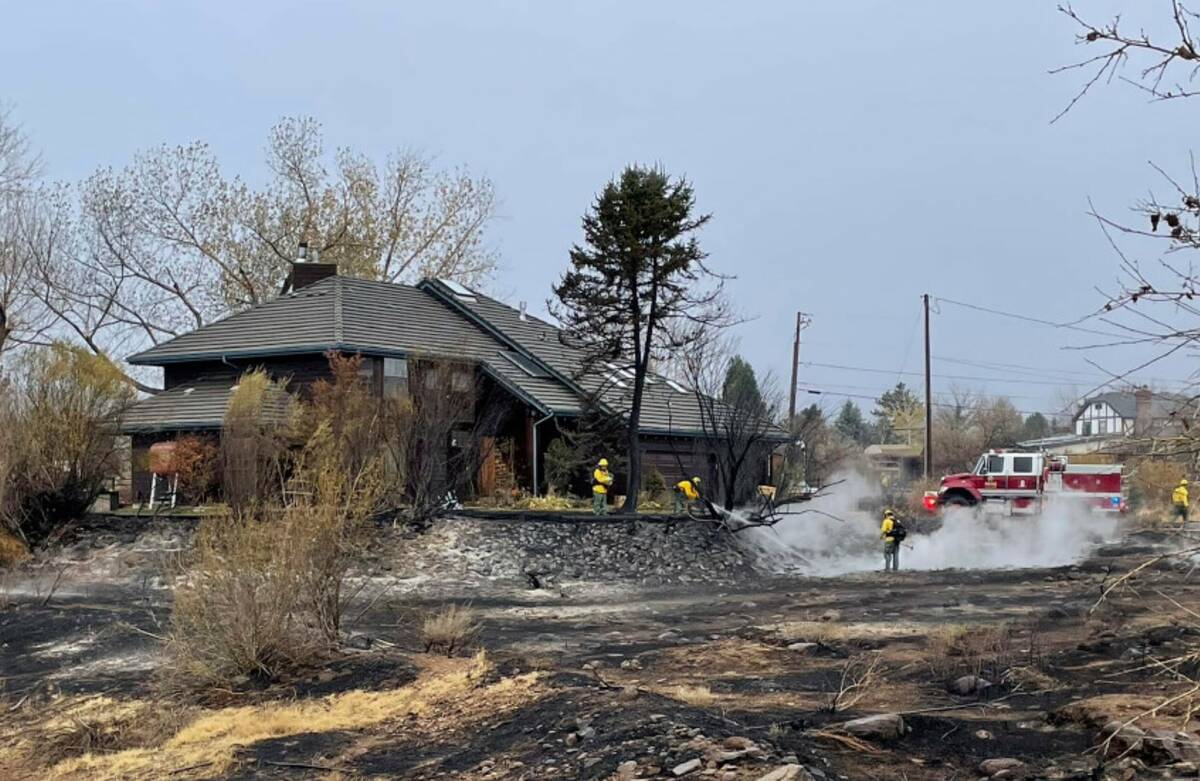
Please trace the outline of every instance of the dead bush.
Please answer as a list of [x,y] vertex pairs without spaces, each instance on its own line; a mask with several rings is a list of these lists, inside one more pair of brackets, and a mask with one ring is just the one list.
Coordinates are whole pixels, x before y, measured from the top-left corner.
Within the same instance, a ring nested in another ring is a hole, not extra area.
[[1150,521],[1163,522],[1168,518],[1171,502],[1171,492],[1177,486],[1180,479],[1186,476],[1185,465],[1172,461],[1143,459],[1127,468],[1131,504]]
[[48,348],[28,351],[7,379],[0,417],[0,524],[28,545],[38,545],[65,524],[82,516],[119,467],[116,432],[123,412],[134,397],[134,391],[120,371],[107,360],[66,345],[54,345]]
[[[368,445],[377,434],[377,407],[360,403],[364,390],[356,372],[341,371],[315,404],[297,411],[295,423],[306,439],[294,453],[284,453],[285,440],[278,416],[255,417],[271,387],[262,375],[242,379],[246,395],[240,402],[236,393],[228,418],[243,435],[222,444],[228,486],[239,494],[229,513],[202,521],[191,556],[184,562],[176,590],[168,648],[184,683],[214,683],[241,675],[276,676],[286,668],[309,664],[336,647],[348,598],[343,585],[368,518],[378,510],[382,489],[382,455]],[[281,480],[289,472],[283,491],[274,487],[274,480]],[[245,468],[230,471],[235,462]]]
[[30,555],[24,543],[0,527],[0,567],[10,567],[19,563]]
[[944,677],[971,675],[997,681],[1001,680],[1005,672],[1018,660],[1019,652],[1015,643],[1016,631],[1011,625],[1002,624],[995,626],[970,627],[962,625],[942,625],[929,634],[930,657],[929,662],[935,673]]
[[422,627],[422,635],[425,652],[439,651],[451,657],[473,640],[479,629],[475,613],[469,606],[451,604],[425,620]]
[[884,677],[884,671],[880,664],[880,653],[869,653],[852,657],[843,664],[840,674],[837,689],[830,693],[827,709],[833,714],[851,708],[874,690]]
[[717,700],[715,693],[707,685],[689,685],[681,684],[671,689],[665,693],[671,698],[689,705],[702,708],[712,706]]
[[243,374],[231,395],[223,422],[220,445],[220,455],[223,497],[230,508],[237,512],[279,501],[289,472],[288,458],[291,441],[291,398],[283,385],[272,380],[264,370]]

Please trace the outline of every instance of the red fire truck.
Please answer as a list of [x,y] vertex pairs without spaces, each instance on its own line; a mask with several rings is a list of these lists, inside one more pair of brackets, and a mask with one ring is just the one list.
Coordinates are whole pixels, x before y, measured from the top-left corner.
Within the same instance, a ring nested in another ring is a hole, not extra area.
[[1077,502],[1090,509],[1103,512],[1123,512],[1126,508],[1123,487],[1121,465],[1096,465],[1070,464],[1068,456],[1052,456],[1044,453],[994,450],[982,455],[971,472],[943,476],[938,490],[926,492],[923,503],[931,513],[947,506],[976,507],[1014,514],[1036,514],[1043,510],[1046,503]]

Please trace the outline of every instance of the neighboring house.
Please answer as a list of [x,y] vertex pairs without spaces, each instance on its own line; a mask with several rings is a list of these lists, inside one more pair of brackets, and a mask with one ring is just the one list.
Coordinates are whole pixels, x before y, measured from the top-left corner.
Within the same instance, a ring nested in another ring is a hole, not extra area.
[[[545,486],[544,455],[549,442],[574,425],[592,397],[615,415],[627,411],[632,375],[611,366],[600,375],[579,376],[583,353],[569,344],[559,328],[456,283],[431,279],[409,286],[339,276],[333,264],[296,263],[284,295],[129,357],[130,364],[163,368],[163,392],[136,403],[123,425],[133,444],[132,500],[148,496],[150,480],[146,454],[152,444],[190,432],[219,432],[233,387],[244,372],[260,367],[301,395],[315,381],[329,376],[327,352],[363,355],[363,370],[377,396],[404,395],[419,376],[423,363],[433,360],[461,363],[451,382],[457,390],[487,386],[489,398],[504,398],[497,443],[476,480],[476,493],[489,494],[510,484],[536,492]],[[694,392],[663,377],[651,377],[646,390],[641,425],[645,470],[658,469],[670,482],[691,474],[712,475],[713,454],[700,445],[705,432]]]
[[1156,392],[1143,387],[1134,390],[1105,392],[1091,397],[1082,402],[1072,421],[1071,432],[1019,443],[1021,447],[1041,449],[1053,454],[1082,456],[1121,447],[1125,441],[1132,439],[1158,439],[1177,435],[1187,428],[1194,410],[1194,401],[1181,395]]
[[1073,429],[1076,436],[1082,437],[1103,436],[1161,436],[1182,428],[1182,414],[1188,405],[1187,399],[1178,395],[1158,393],[1144,387],[1131,391],[1106,392],[1087,399],[1081,405],[1073,421]]

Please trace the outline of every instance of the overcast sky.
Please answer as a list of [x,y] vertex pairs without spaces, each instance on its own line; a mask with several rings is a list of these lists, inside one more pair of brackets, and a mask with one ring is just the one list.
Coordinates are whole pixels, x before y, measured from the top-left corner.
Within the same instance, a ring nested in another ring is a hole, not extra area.
[[[1087,212],[1089,196],[1105,212],[1124,218],[1133,199],[1163,185],[1146,163],[1186,168],[1195,104],[1150,104],[1133,88],[1116,83],[1098,91],[1057,124],[1049,123],[1081,84],[1081,75],[1050,76],[1047,70],[1082,56],[1071,25],[1048,1],[993,4],[929,2],[447,2],[406,3],[42,2],[5,4],[0,91],[46,158],[50,177],[77,181],[101,165],[124,165],[138,148],[201,139],[211,143],[228,173],[261,178],[267,129],[283,115],[313,115],[325,125],[327,141],[382,156],[397,146],[415,147],[494,179],[503,207],[490,235],[503,259],[492,292],[540,311],[580,232],[579,219],[600,187],[629,162],[656,163],[694,182],[700,207],[715,216],[701,237],[715,267],[737,276],[730,289],[738,308],[754,319],[739,328],[744,353],[761,370],[788,377],[795,311],[811,313],[802,359],[855,369],[803,366],[802,387],[872,397],[899,378],[920,385],[921,343],[917,320],[922,292],[944,299],[933,318],[936,391],[955,384],[1010,395],[1021,410],[1053,410],[1061,384],[1085,391],[1104,380],[1084,358],[1121,372],[1154,355],[1146,348],[1081,352],[1061,349],[1106,338],[1025,323],[949,304],[949,299],[1055,321],[1074,320],[1104,303],[1092,287],[1115,282],[1118,260]],[[1185,377],[1191,358],[1159,364],[1140,375],[1154,382]],[[1076,10],[1104,20],[1118,3],[1079,2]],[[955,361],[1020,364],[1021,376]],[[1133,244],[1132,255],[1154,261],[1154,248]],[[841,397],[801,396],[833,408]]]

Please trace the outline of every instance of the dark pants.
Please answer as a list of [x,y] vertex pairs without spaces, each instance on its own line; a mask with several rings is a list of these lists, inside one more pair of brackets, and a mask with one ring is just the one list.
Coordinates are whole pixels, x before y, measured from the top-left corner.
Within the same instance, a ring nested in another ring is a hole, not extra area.
[[884,549],[885,561],[885,571],[898,571],[899,567],[899,554],[900,544],[895,541],[885,541]]
[[1188,520],[1188,513],[1189,509],[1187,505],[1174,505],[1174,517],[1179,518],[1182,525],[1183,524],[1187,524]]
[[674,514],[682,514],[686,508],[686,502],[684,494],[682,490],[677,487],[674,490]]

